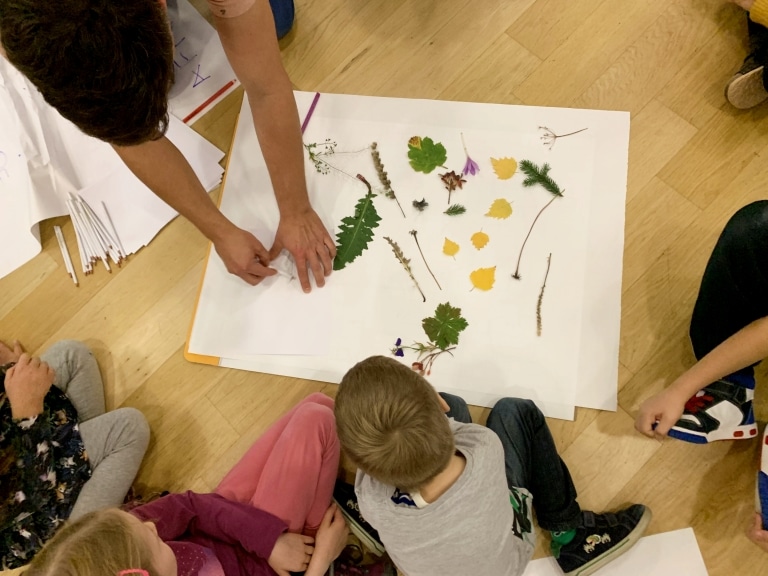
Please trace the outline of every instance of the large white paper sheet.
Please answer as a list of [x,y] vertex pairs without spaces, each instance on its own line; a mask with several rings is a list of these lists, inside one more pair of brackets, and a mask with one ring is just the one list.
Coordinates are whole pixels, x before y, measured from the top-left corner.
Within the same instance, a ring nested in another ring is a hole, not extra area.
[[[216,255],[211,254],[189,343],[189,353],[222,357],[221,365],[336,382],[353,363],[371,354],[387,354],[398,336],[407,344],[425,338],[420,323],[443,301],[460,307],[469,324],[453,357],[438,358],[430,378],[438,389],[463,395],[471,403],[490,406],[502,395],[533,398],[549,417],[572,418],[574,404],[615,410],[618,360],[619,309],[629,115],[624,113],[327,95],[322,96],[305,135],[305,142],[337,141],[337,152],[363,149],[376,139],[386,169],[408,217],[404,220],[395,202],[379,195],[374,202],[382,220],[369,250],[343,270],[333,274],[327,287],[308,296],[285,278],[273,279],[265,288],[252,288],[228,276]],[[253,231],[269,246],[279,217],[247,105],[244,101],[221,208],[239,226]],[[407,140],[414,135],[428,136],[447,145],[449,168],[460,171],[465,161],[459,134],[463,133],[471,156],[481,164],[481,176],[467,176],[468,183],[451,198],[467,207],[467,214],[453,218],[443,215],[448,197],[437,174],[416,174],[407,163]],[[566,191],[540,219],[526,246],[519,281],[511,278],[519,249],[534,217],[551,196],[541,188],[523,189],[521,174],[505,182],[494,177],[489,158],[507,156],[552,164],[552,175]],[[334,173],[321,175],[307,162],[307,181],[313,204],[330,230],[352,211],[366,190],[356,179]],[[368,151],[358,154],[338,154],[329,158],[337,167],[364,174],[376,189],[379,183]],[[576,140],[564,141],[549,151],[540,141],[539,125],[571,129],[590,127]],[[408,257],[428,301],[424,303],[382,237],[394,238]],[[497,266],[497,280],[492,291],[473,290],[468,275],[475,268]],[[542,311],[543,336],[536,338],[536,304],[550,251],[553,255]],[[507,221],[483,217],[497,197],[512,201],[514,213]],[[426,270],[409,231],[417,228],[422,249],[443,290],[439,290]],[[492,238],[487,247],[478,252],[469,241],[471,234],[481,229]],[[462,245],[454,259],[441,253],[445,236]],[[431,204],[424,213],[416,212],[410,201],[426,197]],[[307,110],[312,94],[296,93],[299,110]],[[602,249],[607,242],[619,248]],[[597,259],[590,251],[600,247]]]
[[[0,179],[0,238],[14,249],[0,251],[0,278],[32,258],[41,250],[37,223],[49,218],[68,214],[66,200],[70,193],[79,193],[101,214],[101,201],[106,203],[119,235],[129,255],[146,244],[177,214],[133,175],[108,144],[85,135],[48,105],[33,85],[4,59],[0,58]],[[187,158],[206,190],[212,190],[220,182],[223,171],[219,163],[224,153],[172,116],[168,132],[169,138]]]
[[222,47],[220,39],[216,31],[187,0],[168,0],[168,14],[174,41],[174,60],[175,82],[172,88],[169,101],[171,112],[185,123],[192,123],[204,114],[237,87],[239,83]]
[[[692,528],[688,528],[642,538],[633,548],[595,573],[596,576],[707,576],[708,572],[705,565]],[[528,566],[523,576],[562,576],[562,571],[552,557],[532,561]]]

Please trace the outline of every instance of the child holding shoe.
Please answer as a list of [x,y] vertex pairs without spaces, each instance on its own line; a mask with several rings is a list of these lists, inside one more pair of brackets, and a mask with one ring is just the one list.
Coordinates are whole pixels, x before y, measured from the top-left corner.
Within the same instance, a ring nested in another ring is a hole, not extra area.
[[358,468],[355,488],[361,514],[375,528],[394,563],[407,576],[453,575],[516,576],[522,574],[534,551],[531,506],[536,510],[539,525],[551,532],[553,554],[565,574],[587,576],[624,552],[640,538],[651,519],[650,509],[636,504],[614,514],[597,514],[580,510],[569,471],[559,456],[543,415],[531,401],[508,398],[499,401],[489,415],[487,427],[472,424],[466,405],[459,397],[437,393],[423,377],[391,358],[371,357],[357,364],[342,378],[335,409],[339,436],[344,452]]
[[308,576],[323,576],[346,544],[347,528],[339,510],[330,503],[339,460],[339,447],[333,415],[333,400],[321,394],[312,394],[269,428],[227,475],[213,494],[172,494],[126,512],[114,509],[89,514],[63,527],[43,549],[25,572],[26,576],[274,576],[288,576],[289,572],[303,572]]

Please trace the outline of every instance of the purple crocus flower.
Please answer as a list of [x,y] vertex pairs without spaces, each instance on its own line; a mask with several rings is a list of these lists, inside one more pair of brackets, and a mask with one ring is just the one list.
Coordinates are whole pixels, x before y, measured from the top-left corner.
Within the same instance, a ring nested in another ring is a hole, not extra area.
[[404,352],[402,348],[400,347],[402,342],[401,338],[397,338],[396,343],[395,341],[395,346],[392,350],[392,352],[395,356],[399,357],[403,357],[404,356]]
[[464,139],[463,133],[461,133],[462,144],[466,155],[466,161],[462,173],[463,176],[470,175],[476,175],[480,170],[479,165],[469,156]]

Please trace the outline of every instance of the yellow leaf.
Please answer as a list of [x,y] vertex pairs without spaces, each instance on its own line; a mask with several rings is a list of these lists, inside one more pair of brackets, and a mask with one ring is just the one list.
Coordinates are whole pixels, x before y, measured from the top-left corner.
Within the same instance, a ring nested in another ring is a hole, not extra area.
[[500,219],[506,219],[512,214],[513,210],[511,205],[505,198],[495,199],[488,211],[485,215],[489,217]]
[[471,241],[475,248],[479,250],[486,246],[490,239],[486,233],[479,231],[471,236]]
[[443,253],[449,256],[455,256],[458,252],[460,250],[460,246],[456,243],[450,240],[446,236],[444,243],[443,249]]
[[470,279],[474,287],[485,291],[490,290],[495,282],[495,272],[496,268],[495,266],[491,268],[480,268],[474,271],[470,275]]
[[506,158],[491,158],[491,163],[498,178],[502,180],[510,179],[515,174],[517,167],[517,161],[513,158],[504,157]]

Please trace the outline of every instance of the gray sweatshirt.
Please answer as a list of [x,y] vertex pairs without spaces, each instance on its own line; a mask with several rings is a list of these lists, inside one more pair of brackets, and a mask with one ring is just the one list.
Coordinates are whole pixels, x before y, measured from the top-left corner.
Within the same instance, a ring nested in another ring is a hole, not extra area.
[[[355,487],[361,514],[378,532],[382,542],[393,561],[406,576],[465,576],[475,574],[486,576],[517,576],[523,573],[534,550],[531,515],[531,495],[523,489],[514,489],[514,497],[524,502],[521,515],[516,518],[506,480],[504,455],[501,442],[494,432],[480,425],[460,423],[450,420],[457,450],[466,457],[466,466],[462,474],[442,496],[424,508],[413,508],[396,504],[392,499],[396,487],[383,484],[358,470]],[[521,526],[530,528],[531,532],[520,531]]]

